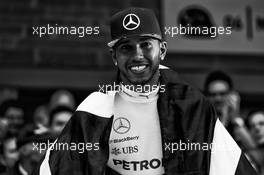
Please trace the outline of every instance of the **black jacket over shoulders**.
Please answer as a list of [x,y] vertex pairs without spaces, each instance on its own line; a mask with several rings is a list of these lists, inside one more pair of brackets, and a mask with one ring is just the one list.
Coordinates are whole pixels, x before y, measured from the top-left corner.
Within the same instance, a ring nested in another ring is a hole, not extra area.
[[[160,84],[166,87],[165,92],[159,93],[159,98],[157,104],[161,130],[163,153],[163,165],[165,170],[165,174],[170,175],[250,175],[256,174],[239,148],[217,118],[213,107],[198,90],[193,88],[179,79],[178,74],[169,69],[160,69]],[[55,150],[49,149],[46,154],[45,158],[40,166],[34,174],[49,175],[113,175],[117,173],[107,167],[107,163],[109,155],[109,148],[108,144],[113,120],[113,113],[114,95],[107,95],[99,92],[95,92],[88,96],[77,109],[75,113],[64,129],[62,133],[54,145],[56,149],[56,144],[91,143],[93,149],[84,151],[84,153],[72,150]],[[194,147],[185,150],[175,149],[171,149],[177,143],[193,144]],[[209,145],[216,145],[217,148],[207,149]]]

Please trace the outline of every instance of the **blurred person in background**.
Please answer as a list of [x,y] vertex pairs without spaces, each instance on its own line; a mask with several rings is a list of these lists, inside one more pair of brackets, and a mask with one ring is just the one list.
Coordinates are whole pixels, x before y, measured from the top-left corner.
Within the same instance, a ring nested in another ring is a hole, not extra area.
[[50,132],[56,136],[60,135],[61,132],[65,126],[72,116],[74,111],[70,108],[66,106],[57,106],[56,108],[52,109],[52,111],[50,113]]
[[15,136],[17,136],[19,131],[23,126],[23,125],[25,122],[25,116],[24,107],[20,101],[10,99],[12,100],[7,100],[1,104],[0,111],[2,117],[7,120],[8,126],[8,130],[9,134],[11,134]]
[[251,156],[258,166],[259,169],[263,175],[264,175],[264,110],[258,109],[260,110],[254,110],[249,113],[246,119],[246,123],[249,128],[250,132],[256,143],[256,147],[249,152]]
[[40,130],[47,131],[49,126],[49,120],[50,120],[48,108],[46,105],[42,105],[38,106],[35,110],[33,114],[33,123],[36,127],[40,129]]
[[4,138],[7,133],[8,129],[8,122],[6,118],[2,118],[0,115],[0,146]]
[[75,109],[75,101],[74,97],[72,93],[66,90],[59,90],[55,92],[54,93],[51,97],[50,102],[50,122],[49,120],[50,125],[50,129],[51,133],[57,136],[59,135],[65,126],[66,124],[70,119]]
[[214,71],[210,73],[209,74],[205,81],[204,90],[205,94],[212,103],[213,103],[216,110],[218,116],[223,125],[228,128],[229,125],[232,118],[233,117],[237,116],[239,112],[240,99],[239,94],[234,91],[233,90],[233,83],[230,77],[225,73],[221,71]]
[[2,150],[2,156],[0,160],[0,163],[2,167],[2,172],[0,172],[1,173],[5,173],[10,174],[12,172],[16,162],[18,160],[19,156],[17,149],[17,138],[12,135],[8,134],[7,134],[4,139],[3,141]]
[[250,131],[258,146],[264,148],[264,110],[256,110],[251,112],[250,112],[247,118],[247,122],[250,129]]
[[7,133],[7,129],[8,125],[7,119],[1,118],[0,116],[0,173],[6,170],[6,167],[4,162],[3,149],[3,143]]
[[0,117],[0,173],[4,171],[5,171],[6,168],[5,167],[3,153],[3,144],[5,137],[7,133],[7,130],[8,124],[7,120]]
[[0,147],[2,143],[2,142],[6,135],[8,130],[8,123],[9,123],[7,118],[5,117],[5,113],[7,106],[6,102],[12,100],[16,101],[18,98],[18,94],[19,94],[17,89],[13,87],[6,86],[2,86],[1,88],[0,86]]
[[255,146],[254,142],[247,129],[244,124],[244,121],[240,114],[240,97],[239,93],[235,91],[233,86],[233,82],[230,76],[225,73],[225,72],[217,70],[209,73],[205,81],[204,89],[204,93],[213,104],[215,108],[217,115],[222,123],[227,129],[228,131],[233,137],[242,149],[245,150],[250,149]]
[[13,173],[13,175],[30,175],[40,162],[45,153],[46,150],[40,150],[40,144],[46,144],[46,149],[48,146],[48,139],[51,143],[52,142],[54,141],[52,136],[51,136],[49,132],[45,131],[41,132],[40,133],[38,129],[27,128],[23,128],[23,129],[18,137],[17,144],[19,154],[19,158],[15,165]]

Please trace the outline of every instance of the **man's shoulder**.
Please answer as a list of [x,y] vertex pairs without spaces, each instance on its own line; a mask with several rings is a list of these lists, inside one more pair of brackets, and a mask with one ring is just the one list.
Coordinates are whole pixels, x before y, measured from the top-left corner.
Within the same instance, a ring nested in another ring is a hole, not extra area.
[[77,111],[87,112],[92,114],[98,116],[106,118],[110,118],[113,114],[113,110],[114,98],[115,94],[114,92],[110,92],[106,94],[101,92],[93,92],[80,104],[76,110]]
[[161,65],[159,66],[160,76],[160,81],[165,84],[185,84],[185,82],[181,80],[178,73],[174,70],[168,67]]
[[175,71],[169,68],[162,68],[164,69],[160,69],[161,77],[161,84],[165,84],[167,88],[166,90],[168,91],[168,95],[173,97],[177,99],[187,100],[188,99],[193,101],[200,100],[204,100],[204,96],[203,95],[199,89],[194,87],[184,80],[180,78],[179,74]]

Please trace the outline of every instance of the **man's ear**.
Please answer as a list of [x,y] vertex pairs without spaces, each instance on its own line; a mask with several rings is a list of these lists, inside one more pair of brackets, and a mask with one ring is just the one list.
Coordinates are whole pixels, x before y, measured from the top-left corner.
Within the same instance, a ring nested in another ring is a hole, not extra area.
[[160,49],[161,53],[160,56],[161,60],[164,60],[165,57],[167,52],[167,42],[163,41],[160,43]]
[[116,54],[113,48],[112,48],[109,50],[113,61],[115,66],[117,66],[117,63]]

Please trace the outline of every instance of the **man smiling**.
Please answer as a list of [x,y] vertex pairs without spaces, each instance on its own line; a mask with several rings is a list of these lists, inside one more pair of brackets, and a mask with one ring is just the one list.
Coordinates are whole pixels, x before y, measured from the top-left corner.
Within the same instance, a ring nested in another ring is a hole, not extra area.
[[111,31],[112,41],[107,44],[110,48],[112,56],[114,63],[120,71],[120,78],[124,84],[135,85],[154,85],[158,83],[159,79],[159,73],[158,69],[159,67],[160,61],[164,59],[167,50],[166,46],[166,42],[163,41],[159,25],[152,11],[146,9],[132,8],[118,13],[113,16],[111,20]]
[[[172,175],[186,174],[199,175],[233,175],[237,174],[244,175],[254,175],[254,171],[236,144],[216,117],[213,107],[200,92],[179,79],[177,73],[166,67],[160,65],[166,54],[167,48],[162,36],[159,24],[152,10],[141,8],[128,8],[114,15],[111,19],[111,35],[112,41],[108,43],[113,60],[118,72],[118,82],[121,88],[117,91],[107,93],[95,92],[90,95],[82,102],[56,142],[60,143],[83,142],[95,145],[99,144],[99,149],[90,149],[81,154],[76,151],[60,151],[50,147],[37,173],[45,175],[55,174],[64,175],[70,174],[97,175],[159,175],[163,174]],[[220,146],[221,150],[214,147],[210,150],[190,149],[191,148],[178,149],[178,143],[183,144],[192,143],[196,145],[215,145]]]
[[117,65],[120,71],[120,77],[123,81],[123,83],[128,84],[139,84],[144,85],[148,84],[150,85],[157,84],[159,75],[158,67],[159,67],[161,52],[161,48],[163,48],[163,58],[165,55],[165,49],[166,51],[165,43],[153,38],[145,37],[134,37],[132,38],[128,38],[124,39],[118,43],[112,51],[112,56],[116,65]]

